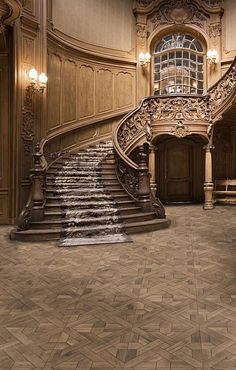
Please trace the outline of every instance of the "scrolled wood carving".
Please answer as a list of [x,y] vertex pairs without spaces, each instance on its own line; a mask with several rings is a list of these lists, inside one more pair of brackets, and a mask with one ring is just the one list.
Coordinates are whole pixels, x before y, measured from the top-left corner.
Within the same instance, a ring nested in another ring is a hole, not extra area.
[[182,122],[184,121],[179,120],[176,124],[176,125],[171,128],[171,134],[177,137],[182,138],[188,135],[192,135],[191,134],[189,127]]
[[137,7],[138,6],[144,7],[150,5],[154,0],[136,0]]
[[117,155],[116,158],[116,169],[119,180],[130,195],[131,194],[134,198],[138,199],[139,189],[139,175],[138,171],[130,167],[122,158]]

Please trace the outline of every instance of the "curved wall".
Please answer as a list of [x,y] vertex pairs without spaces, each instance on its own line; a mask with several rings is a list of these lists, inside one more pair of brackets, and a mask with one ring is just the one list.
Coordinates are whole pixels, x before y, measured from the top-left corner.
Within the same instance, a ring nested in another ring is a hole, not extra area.
[[134,55],[134,41],[135,19],[132,9],[133,0],[129,0],[72,0],[68,1],[62,0],[53,0],[51,4],[51,14],[53,26],[55,29],[77,40],[90,44],[91,48],[95,45],[106,48],[118,50]]

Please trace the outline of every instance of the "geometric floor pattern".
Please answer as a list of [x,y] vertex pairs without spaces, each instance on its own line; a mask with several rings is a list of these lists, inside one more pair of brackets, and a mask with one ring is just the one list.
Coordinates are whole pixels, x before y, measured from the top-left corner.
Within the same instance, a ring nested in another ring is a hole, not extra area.
[[236,369],[236,207],[218,207],[212,211],[203,211],[202,205],[190,206],[166,207],[167,214],[172,222],[169,229],[132,236],[134,243],[65,248],[58,248],[56,243],[24,243],[8,240],[10,227],[1,227],[0,246],[0,370],[25,370],[37,369],[54,370],[229,370]]

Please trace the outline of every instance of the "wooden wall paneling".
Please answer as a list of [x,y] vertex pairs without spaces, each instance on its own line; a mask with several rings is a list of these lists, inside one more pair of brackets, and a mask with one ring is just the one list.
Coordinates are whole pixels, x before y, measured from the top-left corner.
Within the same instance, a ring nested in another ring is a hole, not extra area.
[[8,76],[8,53],[0,55],[0,104],[1,108],[0,113],[0,223],[8,223],[9,215],[9,174],[10,170],[9,153],[9,123],[9,116],[8,112],[9,106],[9,94],[8,83],[9,85]]
[[28,13],[33,16],[36,16],[36,0],[25,0],[24,6],[24,10]]
[[51,53],[48,58],[48,123],[47,132],[60,126],[62,121],[61,112],[62,114],[61,105],[62,83],[62,59],[59,54]]
[[98,67],[96,73],[96,78],[95,82],[96,88],[95,87],[96,95],[96,113],[98,114],[111,111],[113,110],[114,98],[114,73],[110,67],[110,69],[102,67]]
[[116,73],[115,93],[116,101],[116,108],[120,108],[131,107],[134,103],[134,76],[132,73],[125,71],[120,71]]
[[63,96],[62,104],[63,118],[63,124],[72,123],[70,122],[76,121],[76,91],[77,87],[76,80],[76,74],[77,70],[76,63],[74,60],[70,59],[65,59],[64,63],[63,64]]
[[92,117],[95,115],[95,67],[90,64],[80,64],[79,66],[78,77],[78,118],[80,119]]

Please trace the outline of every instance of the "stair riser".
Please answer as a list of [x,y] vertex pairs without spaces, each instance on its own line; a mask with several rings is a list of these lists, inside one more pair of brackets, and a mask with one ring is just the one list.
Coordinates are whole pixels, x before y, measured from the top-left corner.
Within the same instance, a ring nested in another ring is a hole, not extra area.
[[[50,219],[46,225],[39,222],[38,223],[34,223],[32,226],[33,229],[44,229],[56,227],[57,228],[62,228],[64,224],[65,225],[69,225],[68,224],[66,221],[66,219],[62,218],[63,219],[58,218],[57,222],[50,222]],[[142,214],[137,216],[131,217],[127,217],[127,214],[126,214],[122,216],[122,218],[123,222],[128,223],[130,223],[142,221],[146,221],[150,220],[154,218],[154,216],[149,215],[145,216],[145,214]],[[97,222],[100,220],[94,220],[94,222],[90,222],[89,225],[97,224],[102,225],[103,225],[106,223],[105,221],[101,222]],[[78,225],[80,226],[84,224],[85,225],[89,224],[88,223],[82,221],[76,225]]]

